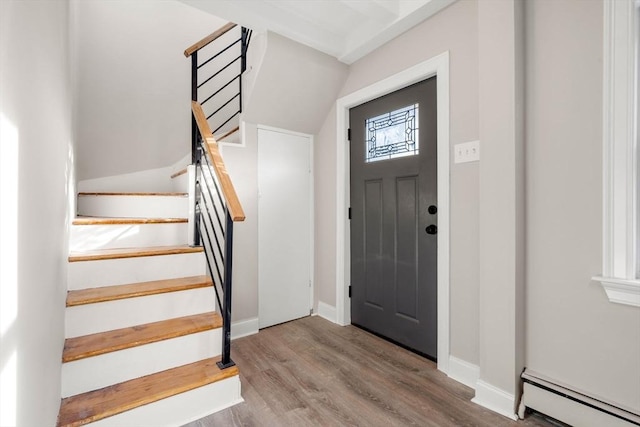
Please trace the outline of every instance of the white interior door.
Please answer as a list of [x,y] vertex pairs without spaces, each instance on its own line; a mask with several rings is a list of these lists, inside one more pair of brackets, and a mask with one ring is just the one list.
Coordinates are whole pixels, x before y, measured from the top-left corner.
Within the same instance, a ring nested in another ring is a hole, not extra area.
[[259,327],[263,328],[309,315],[311,304],[311,250],[312,224],[311,137],[267,129],[258,128],[258,186],[259,190],[258,213],[258,227]]

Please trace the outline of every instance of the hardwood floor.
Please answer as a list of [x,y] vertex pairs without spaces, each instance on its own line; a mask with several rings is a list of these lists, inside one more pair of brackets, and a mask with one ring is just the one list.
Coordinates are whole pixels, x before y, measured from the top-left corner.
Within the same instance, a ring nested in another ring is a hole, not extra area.
[[436,369],[435,363],[352,326],[340,327],[319,317],[309,317],[262,330],[259,334],[235,340],[232,344],[232,358],[239,365],[244,403],[191,423],[186,427],[241,426],[482,426],[490,427],[527,426],[556,426],[538,415],[528,416],[524,421],[514,422],[470,402],[474,394],[473,390],[448,378]]

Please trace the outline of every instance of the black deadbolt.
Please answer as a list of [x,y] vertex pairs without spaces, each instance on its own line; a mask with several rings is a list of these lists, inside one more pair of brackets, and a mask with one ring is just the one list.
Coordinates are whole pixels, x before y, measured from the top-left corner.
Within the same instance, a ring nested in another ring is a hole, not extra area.
[[437,233],[437,226],[432,224],[432,225],[427,226],[425,230],[427,234],[434,235]]
[[437,213],[437,206],[435,205],[430,205],[428,208],[428,213],[433,215]]

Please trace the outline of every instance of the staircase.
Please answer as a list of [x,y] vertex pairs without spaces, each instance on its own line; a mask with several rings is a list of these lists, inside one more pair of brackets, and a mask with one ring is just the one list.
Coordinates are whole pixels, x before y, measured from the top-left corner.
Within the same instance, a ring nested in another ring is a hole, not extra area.
[[[246,67],[246,54],[251,32],[241,27],[239,39],[213,53],[202,63],[198,62],[198,52],[205,48],[212,49],[212,43],[237,27],[230,23],[189,48],[184,54],[192,59],[192,166],[169,177],[182,192],[167,193],[155,192],[86,192],[77,194],[77,215],[71,227],[62,375],[62,399],[57,426],[103,425],[108,426],[179,426],[241,402],[238,368],[230,357],[231,288],[233,241],[233,222],[244,220],[244,213],[226,170],[210,125],[217,117],[222,117],[214,130],[227,137],[238,131],[237,121],[242,110],[242,73]],[[233,45],[239,45],[241,54],[198,85],[198,69],[215,66],[215,60],[231,53]],[[198,92],[203,88],[214,91],[201,105],[198,101]],[[226,101],[218,98],[231,90],[235,81],[238,93]],[[236,74],[227,83],[217,82],[229,70]],[[208,101],[213,112],[207,116],[202,105]]]
[[79,193],[78,198],[79,217],[73,221],[70,244],[68,293],[66,315],[66,339],[63,354],[62,383],[62,402],[58,422],[58,426],[76,426],[91,423],[110,426],[181,425],[242,401],[237,366],[221,370],[216,364],[221,353],[222,333],[222,318],[216,310],[216,299],[211,278],[206,274],[203,248],[188,246],[188,197],[180,193]]

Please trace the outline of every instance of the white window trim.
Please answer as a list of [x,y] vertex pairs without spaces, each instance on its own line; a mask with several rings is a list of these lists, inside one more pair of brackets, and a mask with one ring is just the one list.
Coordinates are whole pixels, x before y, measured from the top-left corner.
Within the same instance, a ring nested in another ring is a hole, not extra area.
[[603,274],[592,279],[601,282],[610,301],[617,303],[640,307],[640,281],[637,276],[637,219],[638,165],[636,153],[637,137],[635,112],[636,96],[636,64],[635,51],[637,32],[637,0],[604,0],[604,9],[603,140]]

